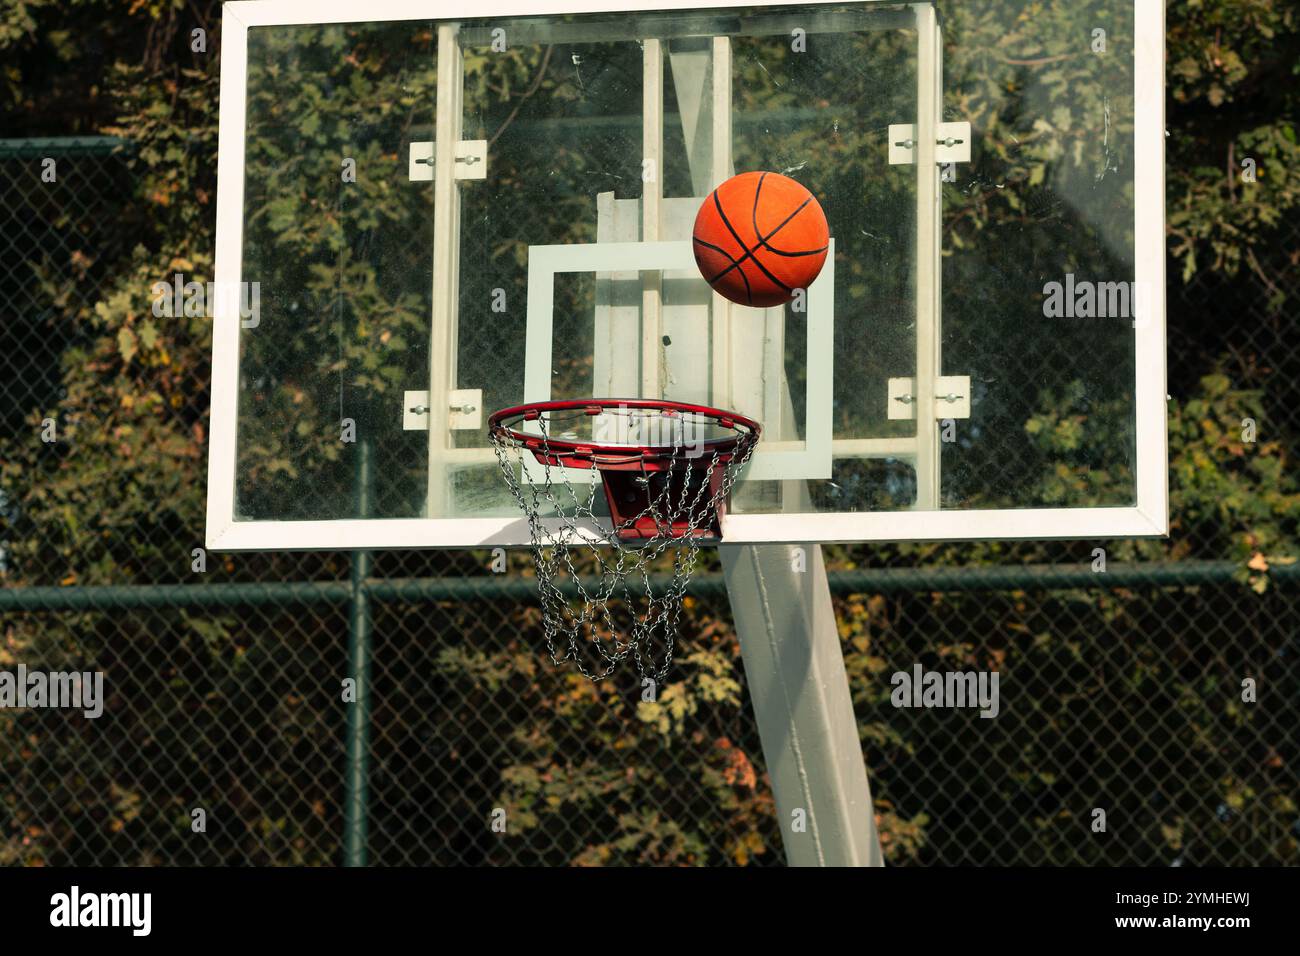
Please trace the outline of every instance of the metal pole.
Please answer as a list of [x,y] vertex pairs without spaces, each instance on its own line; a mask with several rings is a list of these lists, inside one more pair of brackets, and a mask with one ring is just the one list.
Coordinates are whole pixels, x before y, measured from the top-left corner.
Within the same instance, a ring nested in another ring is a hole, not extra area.
[[821,546],[721,546],[720,553],[741,648],[749,694],[754,708],[790,866],[883,866],[875,818]]
[[[356,700],[348,709],[346,736],[344,817],[344,865],[351,867],[365,866],[367,862],[368,808],[368,770],[370,743],[370,677],[372,621],[369,595],[366,585],[372,558],[368,551],[354,551],[351,555],[351,595],[349,601],[349,673],[356,682]],[[356,484],[358,517],[367,517],[369,513],[371,478],[371,445],[368,438],[360,438],[357,449]]]

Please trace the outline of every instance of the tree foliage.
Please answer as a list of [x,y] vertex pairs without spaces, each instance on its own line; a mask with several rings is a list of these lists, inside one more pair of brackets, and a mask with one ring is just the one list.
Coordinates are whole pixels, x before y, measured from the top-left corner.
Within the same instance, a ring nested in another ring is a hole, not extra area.
[[[217,27],[217,5],[165,0],[7,0],[0,7],[6,135],[99,131],[131,141],[135,191],[123,205],[118,244],[85,251],[109,272],[93,305],[77,307],[66,263],[46,263],[38,279],[77,341],[60,354],[63,394],[50,406],[25,409],[28,435],[0,437],[0,536],[10,560],[5,585],[190,582],[189,551],[201,544],[211,330],[204,316],[153,317],[151,287],[179,272],[202,283],[212,279],[219,43],[196,55],[188,30]],[[692,604],[676,681],[647,703],[635,688],[554,675],[537,657],[536,620],[522,607],[493,620],[515,632],[504,641],[465,607],[385,611],[385,659],[404,663],[377,690],[376,846],[416,841],[503,862],[519,858],[578,864],[771,862],[779,829],[747,708],[735,636],[717,607]],[[11,781],[0,862],[39,863],[108,858],[137,864],[190,858],[188,806],[203,798],[223,821],[197,862],[331,863],[340,827],[336,767],[309,743],[343,735],[336,695],[343,621],[290,606],[266,613],[259,636],[235,612],[31,615],[6,619],[0,664],[94,662],[120,690],[94,740],[55,720],[0,712],[0,765]],[[1186,623],[1188,649],[1160,646],[1146,596],[1011,595],[977,608],[974,598],[852,596],[839,606],[847,663],[877,788],[877,818],[890,860],[913,861],[960,830],[962,809],[913,800],[895,776],[955,766],[1022,813],[1027,862],[1053,858],[1077,831],[1060,782],[1082,772],[1075,755],[1140,776],[1105,715],[1070,695],[1100,673],[1117,680],[1143,734],[1161,735],[1167,714],[1180,766],[1208,801],[1267,818],[1281,835],[1251,848],[1257,859],[1295,860],[1294,797],[1263,770],[1232,761],[1217,778],[1183,761],[1223,756],[1207,738],[1241,733],[1253,720],[1204,668],[1211,619]],[[242,479],[246,488],[332,513],[350,506],[350,472],[324,457],[331,399],[304,386],[325,362],[348,367],[353,387],[381,401],[401,391],[402,370],[423,360],[420,248],[355,243],[356,235],[417,235],[425,209],[402,205],[372,176],[355,199],[291,188],[292,174],[313,163],[333,182],[344,147],[372,169],[400,169],[401,157],[351,134],[357,118],[278,99],[272,82],[253,101],[274,136],[263,139],[262,211],[249,227],[264,249],[267,285],[298,284],[319,328],[271,331],[251,361],[268,363],[265,424],[316,417],[310,437],[268,426]],[[1194,0],[1170,5],[1168,202],[1172,283],[1242,268],[1280,304],[1287,290],[1271,230],[1300,206],[1300,155],[1296,141],[1300,27],[1287,0]],[[953,91],[948,108],[1018,137],[993,136],[974,185],[946,206],[952,247],[1005,242],[1012,265],[1052,248],[1051,231],[1025,240],[1026,203],[1056,176],[1078,181],[1127,162],[1081,134],[1091,103],[1070,93],[1099,78],[1097,61],[1036,44],[1042,24],[1007,32],[996,7],[951,3],[954,25],[988,41],[963,48],[970,86]],[[1114,543],[1111,559],[1233,557],[1261,593],[1269,563],[1297,558],[1295,436],[1276,428],[1256,443],[1242,441],[1242,419],[1266,420],[1277,378],[1244,379],[1225,347],[1169,404],[1173,533],[1169,541]],[[1087,450],[1124,441],[1125,397],[1098,403],[1070,382],[1031,395],[1000,424],[1027,456],[1018,491],[1046,505],[1118,500],[1132,484],[1124,469],[1100,467]],[[905,722],[887,708],[887,673],[929,652],[952,666],[1040,666],[1066,676],[1039,689],[1040,712],[1008,719],[1004,751],[995,755],[946,725]],[[268,79],[305,69],[364,103],[389,102],[388,123],[430,87],[415,73],[403,89],[381,74],[398,52],[373,47],[344,62],[297,60],[267,50]],[[498,134],[539,77],[573,110],[582,105],[572,79],[521,53],[506,59],[467,58],[468,89]],[[899,559],[978,563],[1057,559],[1077,552],[1051,544],[834,549],[836,567]],[[214,557],[209,580],[342,575],[341,558]],[[1230,825],[1194,827],[1195,808],[1182,807],[1142,836],[1153,852],[1238,840]],[[931,614],[958,634],[963,619],[979,618],[982,637],[940,645],[897,624]],[[783,144],[787,157],[842,150],[841,179],[858,176],[851,138]],[[1014,90],[1045,89],[1050,109],[1021,129]],[[1082,4],[1034,4],[1071,31],[1090,26]],[[498,804],[514,823],[506,842],[486,843],[481,820]],[[484,260],[521,266],[518,242],[484,244]],[[313,346],[341,320],[349,329],[342,354],[325,355]],[[1095,629],[1098,621],[1127,623],[1128,656]],[[439,800],[453,806],[431,840],[420,809]],[[560,242],[579,220],[562,204],[548,213]],[[60,423],[62,440],[51,447],[31,438],[47,417]],[[453,557],[428,556],[423,573],[464,573]],[[324,476],[316,498],[303,497],[299,475]],[[965,321],[979,322],[988,303],[972,294]],[[1103,198],[1124,199],[1125,178],[1113,175]],[[476,782],[456,790],[431,783],[447,774]],[[1242,160],[1256,160],[1258,182],[1242,182]],[[507,154],[502,168],[525,170],[529,156]],[[387,494],[404,501],[408,491],[394,472]]]

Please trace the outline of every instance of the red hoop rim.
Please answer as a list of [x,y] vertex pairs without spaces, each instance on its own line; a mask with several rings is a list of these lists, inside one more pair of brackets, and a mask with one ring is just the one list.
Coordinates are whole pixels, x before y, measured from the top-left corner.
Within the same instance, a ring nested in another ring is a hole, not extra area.
[[589,398],[585,399],[526,403],[497,411],[488,418],[489,434],[508,438],[525,446],[541,460],[545,460],[548,449],[553,459],[564,459],[563,464],[586,463],[599,467],[668,460],[680,460],[688,464],[696,459],[683,457],[683,446],[604,444],[529,434],[513,427],[520,422],[532,421],[549,412],[582,410],[592,417],[608,409],[642,409],[701,416],[735,432],[732,436],[706,441],[695,447],[703,464],[713,460],[726,463],[743,442],[756,442],[761,434],[761,425],[749,418],[727,410],[696,404],[656,399]]

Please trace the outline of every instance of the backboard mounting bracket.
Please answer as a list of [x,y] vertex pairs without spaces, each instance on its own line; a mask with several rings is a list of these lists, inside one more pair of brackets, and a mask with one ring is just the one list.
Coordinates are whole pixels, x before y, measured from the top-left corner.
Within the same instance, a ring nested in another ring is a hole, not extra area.
[[[482,391],[478,389],[460,389],[449,392],[448,413],[448,430],[481,430],[483,423],[482,409],[483,405]],[[425,390],[404,392],[403,405],[403,430],[408,431],[426,431],[429,427],[429,393]]]
[[[486,180],[487,173],[488,144],[486,140],[464,140],[457,143],[455,156],[456,168],[456,180],[461,181]],[[409,181],[434,181],[434,166],[435,144],[432,140],[410,143],[408,170]]]
[[[934,391],[935,418],[939,420],[950,419],[969,419],[971,415],[971,397],[970,378],[966,376],[942,376],[937,379]],[[910,378],[890,378],[888,382],[888,420],[915,420],[917,399],[914,379]]]
[[[935,162],[940,165],[955,163],[969,163],[971,159],[971,127],[969,122],[949,122],[937,124],[937,136],[935,150]],[[889,125],[889,165],[911,165],[915,163],[917,153],[916,126],[912,124]]]

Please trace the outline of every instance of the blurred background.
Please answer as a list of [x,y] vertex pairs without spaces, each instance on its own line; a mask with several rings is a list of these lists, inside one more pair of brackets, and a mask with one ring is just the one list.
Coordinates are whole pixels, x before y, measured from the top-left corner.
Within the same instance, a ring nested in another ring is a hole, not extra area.
[[[221,4],[207,0],[0,0],[0,665],[0,669],[102,670],[109,699],[99,720],[59,710],[0,710],[0,862],[9,865],[781,865],[780,837],[725,593],[713,564],[700,569],[672,679],[655,703],[642,702],[635,675],[595,685],[546,661],[526,554],[510,554],[507,574],[493,574],[489,552],[214,555],[203,549],[210,334],[205,316],[153,317],[151,286],[178,273],[203,283],[212,278]],[[1300,13],[1286,0],[1212,0],[1170,5],[1168,46],[1169,390],[1172,530],[1168,541],[879,546],[826,549],[884,853],[891,864],[1295,865],[1300,834],[1300,592],[1296,444],[1300,439],[1300,236]],[[1086,504],[1124,481],[1073,455],[1090,414],[1046,393],[1029,397],[1012,429],[1034,453],[1018,461],[1019,494]],[[919,662],[931,670],[997,669],[1004,695],[999,718],[889,706],[889,675]],[[372,673],[369,713],[341,702],[338,684],[366,656]],[[1012,172],[1028,191],[1055,158],[1026,151]],[[387,53],[347,63],[350,88],[383,76]],[[991,225],[1020,211],[954,201],[946,210]],[[512,60],[513,77],[549,82],[544,64]],[[414,331],[421,321],[419,303],[387,303]],[[1089,830],[1096,807],[1107,810],[1108,833]],[[1258,683],[1258,702],[1241,702],[1244,679]],[[193,809],[206,811],[207,833],[191,832]],[[289,217],[314,242],[309,211]],[[494,809],[506,810],[507,833],[491,830]],[[404,173],[405,156],[373,155]]]

